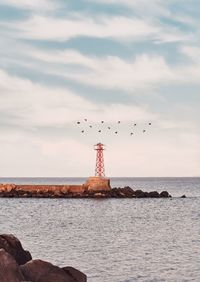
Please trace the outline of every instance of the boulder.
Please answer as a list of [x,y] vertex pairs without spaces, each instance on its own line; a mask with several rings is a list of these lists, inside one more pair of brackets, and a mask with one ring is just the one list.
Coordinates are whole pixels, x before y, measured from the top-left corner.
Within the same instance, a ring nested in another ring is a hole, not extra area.
[[169,193],[167,191],[163,191],[160,193],[160,197],[165,198],[166,198],[170,197]]
[[[26,280],[34,282],[80,282],[80,280],[77,280],[79,276],[78,275],[78,271],[68,271],[53,265],[50,263],[40,260],[33,260],[20,267],[21,270]],[[80,272],[80,277],[84,277],[81,274]]]
[[160,196],[160,195],[157,191],[153,191],[148,193],[148,197],[153,198],[159,198]]
[[0,249],[0,281],[3,282],[21,282],[25,280],[19,267],[17,263],[13,257],[3,249]]
[[10,192],[16,188],[16,185],[14,184],[6,184],[5,186],[4,184],[5,192],[9,193]]
[[128,197],[134,197],[135,195],[135,194],[132,188],[128,186],[125,186],[123,189],[123,193]]
[[15,236],[11,235],[3,234],[4,235],[0,235],[0,248],[5,250],[8,253],[13,256],[16,261],[19,265],[24,264],[32,259],[31,254],[27,251],[24,250],[20,242]]
[[86,282],[87,280],[87,276],[85,274],[78,270],[72,267],[64,267],[63,270],[76,281],[81,282]]
[[147,196],[142,190],[137,190],[135,191],[134,192],[136,197],[139,198],[143,198]]

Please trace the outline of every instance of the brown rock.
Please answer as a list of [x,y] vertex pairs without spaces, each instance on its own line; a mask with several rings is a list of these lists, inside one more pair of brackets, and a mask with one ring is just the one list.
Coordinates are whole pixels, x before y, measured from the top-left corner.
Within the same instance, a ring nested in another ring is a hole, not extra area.
[[85,274],[78,270],[72,267],[64,267],[63,270],[76,281],[81,282],[86,282],[87,280],[87,276]]
[[8,193],[15,189],[16,187],[16,185],[14,184],[1,184],[0,187],[1,192]]
[[17,263],[13,257],[3,249],[0,249],[0,281],[3,282],[21,282],[25,280]]
[[17,263],[20,265],[25,263],[32,259],[31,254],[27,251],[24,250],[20,242],[17,238],[12,235],[7,235],[3,234],[5,235],[0,235],[0,248],[4,249],[6,252],[13,256]]
[[[67,272],[67,271],[63,269],[53,265],[50,263],[40,260],[33,260],[20,267],[23,274],[26,280],[34,282],[79,282],[81,281],[76,279],[75,271]],[[77,273],[77,278],[78,276],[78,271]]]

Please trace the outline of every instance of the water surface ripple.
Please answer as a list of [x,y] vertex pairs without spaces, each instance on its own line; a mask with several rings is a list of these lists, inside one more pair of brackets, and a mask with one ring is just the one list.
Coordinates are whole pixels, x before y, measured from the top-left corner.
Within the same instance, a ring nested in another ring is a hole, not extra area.
[[[171,193],[177,195],[184,192],[189,192],[189,198],[181,199],[177,197],[170,199],[109,199],[105,200],[85,199],[0,199],[0,221],[1,233],[14,233],[23,243],[24,247],[30,250],[34,258],[40,258],[62,266],[70,265],[78,268],[87,274],[89,282],[129,282],[194,281],[200,281],[200,201],[199,193],[200,189],[200,179],[196,178],[186,181],[178,179],[169,184],[171,180],[154,180],[154,183],[146,179],[133,179],[131,184],[143,187],[149,182],[149,187],[153,186],[162,189],[165,181]],[[118,187],[119,181],[123,182],[123,178],[115,182]],[[124,182],[130,182],[130,179],[124,179]]]

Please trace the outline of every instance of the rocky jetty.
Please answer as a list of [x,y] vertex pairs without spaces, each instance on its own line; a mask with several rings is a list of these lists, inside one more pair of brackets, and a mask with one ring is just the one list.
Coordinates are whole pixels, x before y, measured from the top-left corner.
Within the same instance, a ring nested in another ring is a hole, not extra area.
[[72,267],[68,267],[60,268],[48,262],[40,260],[32,260],[30,252],[24,250],[20,242],[17,238],[12,235],[0,235],[0,281],[3,282],[59,282],[86,282],[87,278],[85,274],[76,269]]
[[156,191],[149,192],[145,192],[141,190],[135,190],[130,187],[118,188],[103,189],[103,187],[100,189],[89,189],[85,184],[81,185],[74,186],[64,185],[30,185],[0,184],[0,197],[17,198],[168,198],[172,196],[166,191],[160,193]]

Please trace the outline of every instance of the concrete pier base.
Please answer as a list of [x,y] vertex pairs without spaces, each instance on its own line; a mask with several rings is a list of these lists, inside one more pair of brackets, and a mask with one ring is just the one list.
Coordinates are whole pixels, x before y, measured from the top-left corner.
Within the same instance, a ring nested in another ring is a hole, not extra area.
[[89,177],[89,178],[84,185],[85,188],[89,191],[110,191],[111,189],[110,183],[110,179],[102,177]]

